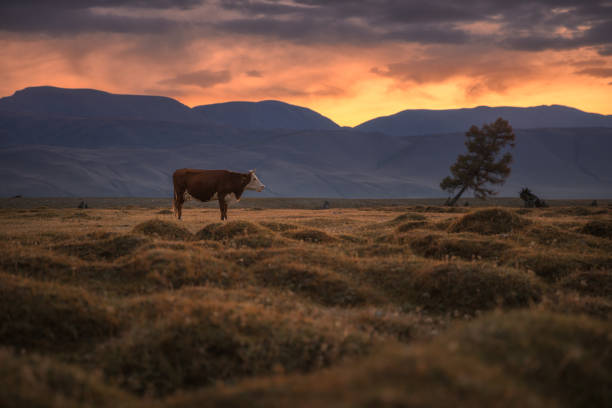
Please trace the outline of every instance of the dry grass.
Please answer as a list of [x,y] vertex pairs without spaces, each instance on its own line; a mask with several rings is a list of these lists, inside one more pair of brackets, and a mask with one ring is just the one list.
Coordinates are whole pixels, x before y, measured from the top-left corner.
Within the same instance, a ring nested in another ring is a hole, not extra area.
[[186,208],[180,223],[163,208],[72,209],[0,209],[0,348],[0,406],[357,406],[606,406],[610,400],[610,323],[612,315],[612,243],[609,236],[610,217],[607,208],[569,207],[521,210],[494,208],[457,208],[400,205],[369,208],[230,210],[230,222],[219,223],[217,208]]
[[510,211],[502,209],[495,208],[491,209],[479,210],[468,214],[462,217],[455,223],[450,226],[449,232],[472,232],[486,235],[508,233],[523,228],[531,222]]

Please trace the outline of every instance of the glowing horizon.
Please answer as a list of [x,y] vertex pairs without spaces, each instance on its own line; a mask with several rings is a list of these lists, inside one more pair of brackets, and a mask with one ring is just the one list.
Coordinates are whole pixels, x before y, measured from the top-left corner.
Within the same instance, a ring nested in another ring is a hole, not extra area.
[[171,97],[188,106],[235,101],[278,100],[312,109],[342,126],[354,126],[376,117],[389,115],[408,109],[454,109],[481,106],[514,106],[563,105],[593,113],[612,115],[612,47],[611,43],[612,5],[602,0],[570,7],[541,2],[522,2],[509,6],[505,2],[472,0],[459,7],[446,0],[427,2],[394,2],[390,0],[332,3],[313,0],[278,1],[270,0],[242,1],[158,0],[142,3],[118,2],[112,7],[93,0],[55,5],[24,3],[0,6],[0,46],[2,50],[0,95],[8,96],[20,89],[41,84],[66,88],[88,88],[121,94],[157,95]]

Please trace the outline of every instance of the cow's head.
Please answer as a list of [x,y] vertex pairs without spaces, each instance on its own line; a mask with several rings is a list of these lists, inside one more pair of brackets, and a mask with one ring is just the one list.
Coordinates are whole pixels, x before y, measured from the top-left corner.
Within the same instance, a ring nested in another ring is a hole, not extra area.
[[250,177],[250,181],[249,182],[246,186],[245,188],[250,190],[254,190],[258,192],[261,192],[265,187],[265,186],[258,178],[255,173],[255,170],[250,170],[249,173]]

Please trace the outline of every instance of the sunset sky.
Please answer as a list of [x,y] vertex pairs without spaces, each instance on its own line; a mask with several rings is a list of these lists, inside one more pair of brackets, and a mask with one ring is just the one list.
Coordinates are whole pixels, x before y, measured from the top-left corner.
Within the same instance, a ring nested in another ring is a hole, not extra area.
[[342,125],[353,126],[371,118],[413,108],[443,109],[483,105],[526,106],[558,103],[601,114],[612,114],[612,0],[597,1],[529,0],[328,1],[308,0],[106,0],[4,1],[0,6],[0,96],[7,96],[27,86],[46,85],[73,88],[93,88],[116,93],[172,96],[188,106],[236,100],[253,101],[275,99],[312,108]]

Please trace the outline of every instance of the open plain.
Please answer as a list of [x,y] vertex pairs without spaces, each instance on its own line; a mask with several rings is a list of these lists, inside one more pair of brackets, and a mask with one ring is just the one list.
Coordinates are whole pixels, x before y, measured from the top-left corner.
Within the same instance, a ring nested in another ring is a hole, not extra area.
[[610,406],[612,402],[612,210],[604,200],[593,206],[558,203],[543,209],[496,206],[447,207],[410,202],[328,202],[329,209],[320,209],[322,200],[281,202],[267,199],[229,210],[229,221],[221,224],[217,207],[187,205],[182,222],[174,221],[168,201],[90,203],[89,209],[78,209],[71,203],[65,205],[12,200],[0,202],[0,407],[237,406],[349,407],[364,406]]

